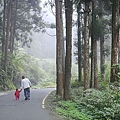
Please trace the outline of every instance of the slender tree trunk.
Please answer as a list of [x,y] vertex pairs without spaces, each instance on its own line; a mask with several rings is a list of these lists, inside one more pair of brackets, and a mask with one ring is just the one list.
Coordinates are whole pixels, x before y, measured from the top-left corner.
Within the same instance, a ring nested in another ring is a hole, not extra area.
[[81,81],[82,77],[82,60],[81,47],[81,33],[82,35],[81,31],[82,33],[81,28],[81,23],[82,25],[81,20],[81,15],[80,11],[81,7],[80,6],[82,5],[79,5],[77,9],[78,17],[78,77],[79,83]]
[[12,26],[12,32],[13,30],[11,41],[11,47],[10,52],[13,53],[14,47],[14,43],[15,39],[14,41],[15,37],[15,33],[16,27],[16,22],[17,10],[18,4],[17,6],[18,0],[15,0],[15,10],[14,12],[13,10],[14,14],[12,18],[13,23]]
[[92,1],[92,17],[91,30],[91,75],[90,84],[90,88],[93,88],[94,86],[94,55],[95,57],[94,52],[94,42],[95,36],[94,35],[95,27],[94,29],[95,25],[94,27],[95,22],[94,24],[95,20],[95,10],[94,1]]
[[90,80],[89,75],[89,69],[90,71],[89,62],[89,13],[90,9],[89,11],[90,1],[85,1],[85,9],[84,13],[85,11],[84,18],[84,90],[88,89],[89,87],[89,78]]
[[[101,78],[103,80],[105,80],[105,61],[104,48],[104,34],[102,31],[100,38],[100,64]],[[100,15],[99,16],[102,21],[103,18],[103,5],[101,0],[99,0],[100,10]]]
[[[3,36],[2,37],[3,33],[3,16],[0,16],[0,35],[2,38],[2,39],[0,38],[0,39],[2,43]],[[2,48],[0,48],[0,51],[2,51]]]
[[97,56],[97,41],[98,40],[94,39],[94,88],[97,89],[98,89],[98,69]]
[[4,70],[4,63],[5,65],[4,61],[5,49],[5,48],[6,34],[5,34],[6,20],[6,16],[5,18],[6,14],[6,0],[4,0],[4,4],[3,15],[3,31],[2,44],[2,55],[1,60],[2,58],[1,62],[1,66]]
[[62,1],[57,0],[55,1],[56,5],[56,33],[57,37],[56,35],[57,40],[56,44],[57,42],[57,53],[56,57],[57,56],[56,60],[57,72],[57,90],[56,94],[61,97],[63,96],[63,53],[62,55],[63,51],[63,26],[62,28],[63,24],[62,11]]
[[118,69],[117,66],[114,65],[118,64],[118,60],[119,48],[119,17],[120,19],[119,11],[119,7],[120,3],[119,0],[113,0],[113,4],[112,8],[113,6],[112,11],[112,43],[111,47],[112,45],[111,54],[111,75],[110,82],[114,82],[117,81],[118,77],[117,79],[116,75],[118,73]]
[[[118,36],[119,43],[118,50],[118,64],[120,64],[120,0],[118,3],[119,5],[118,10],[119,8],[118,13],[118,30],[117,28]],[[120,68],[118,68],[118,75],[120,72]]]
[[69,100],[70,98],[70,89],[71,75],[71,66],[72,58],[71,60],[72,56],[72,14],[73,10],[72,5],[72,1],[70,0],[65,0],[65,8],[66,22],[66,50],[65,65],[65,75],[64,90],[64,100]]
[[[120,64],[120,42],[119,42],[119,57],[118,57],[118,63]],[[120,2],[119,2],[119,16],[120,16]],[[119,22],[119,30],[120,30],[120,22]],[[120,71],[120,68],[119,68],[119,71]],[[119,21],[120,21],[120,20]]]
[[[11,18],[11,23],[10,32],[10,40],[8,48],[9,47],[8,49],[10,49],[10,53],[12,54],[12,46],[13,40],[12,42],[13,38],[13,30],[14,28],[12,20],[13,21],[12,19]],[[10,17],[12,18],[12,17],[14,16]],[[11,10],[12,12],[12,9]]]
[[93,28],[92,26],[93,30],[92,28],[93,43],[93,57],[94,61],[93,59],[94,62],[90,64],[94,64],[94,72],[93,70],[94,76],[94,80],[93,78],[94,82],[94,88],[98,89],[98,70],[97,57],[98,57],[97,54],[97,36],[95,34],[95,30],[96,16],[95,11],[96,1],[94,0],[92,2],[92,11],[93,9],[92,18],[92,24]]
[[[94,86],[94,58],[93,45],[93,36],[91,34],[91,70],[90,83],[90,88],[93,88]],[[93,29],[92,28],[92,30],[93,30]]]
[[[3,15],[3,27],[2,25],[3,30],[2,43],[2,52],[1,63],[1,67],[4,71],[4,60],[5,46],[5,29],[6,23],[5,25],[6,16],[5,18],[6,12],[6,0],[4,0],[4,4]],[[4,91],[5,88],[5,79],[3,75],[1,82],[2,80],[2,85]]]
[[5,51],[5,29],[6,23],[5,25],[6,16],[5,18],[6,14],[6,0],[4,0],[4,6],[3,19],[3,33],[2,46],[2,51],[3,55]]
[[8,57],[8,48],[10,37],[10,33],[11,19],[11,7],[12,1],[10,1],[12,0],[8,1],[8,11],[7,24],[6,36],[5,47],[5,54],[4,59],[5,63],[4,67],[5,71],[7,71],[7,67]]

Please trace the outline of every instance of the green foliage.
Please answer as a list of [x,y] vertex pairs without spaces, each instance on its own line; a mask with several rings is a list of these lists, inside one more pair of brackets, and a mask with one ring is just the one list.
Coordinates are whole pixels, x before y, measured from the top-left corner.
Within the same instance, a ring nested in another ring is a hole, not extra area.
[[[11,25],[13,30],[13,33],[10,33],[15,35],[13,35],[15,40],[16,42],[16,40],[21,42],[23,46],[26,45],[29,47],[30,42],[31,44],[32,38],[32,31],[36,32],[43,31],[41,30],[45,29],[45,23],[42,18],[42,14],[41,11],[42,9],[40,5],[41,1],[42,0],[37,0],[30,2],[30,0],[25,0],[21,2],[21,0],[16,0],[18,1],[13,0],[11,5],[15,7],[12,7],[12,23]],[[3,27],[7,27],[2,25],[4,25],[3,20],[4,8],[3,3],[4,5],[4,1],[3,0],[1,4],[0,2],[1,7],[0,22],[0,40],[2,40],[3,33],[2,30],[3,32]],[[7,15],[8,11],[7,13],[7,7],[6,10],[6,16],[9,16]],[[14,24],[15,22],[15,25],[12,24]],[[15,32],[14,30],[15,27]]]
[[87,116],[87,115],[81,112],[76,109],[76,103],[74,103],[70,101],[64,102],[66,101],[62,101],[58,103],[58,106],[61,106],[56,108],[56,111],[65,116],[71,120],[90,120]]
[[99,89],[102,90],[109,89],[109,82],[107,81],[100,81],[99,84],[100,82],[99,87]]
[[88,89],[85,91],[83,91],[83,88],[78,88],[72,89],[72,98],[75,98],[71,100],[73,101],[59,101],[57,106],[56,111],[62,115],[66,116],[69,120],[119,120],[120,116],[120,88],[118,84],[118,83],[114,84],[111,84],[109,88],[101,91],[93,89]]
[[40,6],[41,1],[39,0],[34,1],[36,2],[31,2],[28,0],[21,1],[23,2],[21,3],[22,2],[18,0],[17,5],[17,9],[16,22],[17,20],[16,29],[16,36],[15,34],[17,41],[20,41],[24,44],[22,44],[23,46],[26,45],[29,47],[30,42],[31,44],[32,39],[31,37],[32,33],[31,31],[37,32],[42,31],[43,28],[44,30],[45,24],[44,26],[44,22],[42,18],[41,11],[42,8]]
[[9,90],[14,89],[16,88],[13,83],[13,82],[9,80],[8,79],[6,83],[9,87]]
[[16,49],[15,53],[13,55],[9,54],[8,59],[9,65],[8,63],[8,67],[7,74],[4,70],[0,69],[0,87],[2,87],[2,90],[5,86],[5,89],[14,89],[15,87],[20,88],[21,76],[24,75],[30,79],[32,83],[32,85],[35,85],[40,84],[40,87],[54,87],[55,85],[55,61],[51,59],[47,60],[41,60],[37,58],[31,56],[27,54],[26,53],[23,48],[18,48],[20,49]]
[[4,90],[8,89],[6,90],[15,89],[15,87],[13,83],[10,78],[12,77],[4,71],[5,70],[0,69],[0,90]]
[[114,90],[109,89],[109,90],[100,91],[92,89],[87,89],[89,90],[85,91],[85,93],[84,95],[82,91],[79,90],[79,94],[80,94],[80,91],[82,95],[75,95],[76,93],[74,90],[74,95],[76,96],[77,96],[76,99],[77,106],[76,107],[79,111],[88,115],[88,116],[92,116],[90,118],[93,120],[114,120],[112,119],[117,120],[119,120],[120,114],[119,115],[120,111],[120,107],[119,109],[120,103],[120,91],[114,89]]
[[77,88],[83,85],[82,81],[80,82],[76,79],[77,80],[72,80],[71,83],[71,88]]
[[[31,56],[25,53],[23,49],[18,49],[18,51],[16,51],[17,53],[14,60],[14,64],[16,65],[16,80],[18,77],[19,81],[17,81],[17,84],[19,84],[21,79],[21,76],[24,75],[30,79],[33,85],[36,85],[40,83],[40,84],[45,82],[47,87],[48,84],[50,84],[50,83],[55,84],[55,61],[51,59],[52,60],[41,60],[37,58]],[[47,85],[47,81],[48,83]]]

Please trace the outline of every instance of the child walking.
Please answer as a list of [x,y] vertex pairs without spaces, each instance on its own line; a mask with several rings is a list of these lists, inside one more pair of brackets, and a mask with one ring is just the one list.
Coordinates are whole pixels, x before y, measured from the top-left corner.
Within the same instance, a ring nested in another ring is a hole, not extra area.
[[20,90],[16,89],[15,94],[16,101],[17,100],[19,100],[20,94],[20,92],[23,90]]

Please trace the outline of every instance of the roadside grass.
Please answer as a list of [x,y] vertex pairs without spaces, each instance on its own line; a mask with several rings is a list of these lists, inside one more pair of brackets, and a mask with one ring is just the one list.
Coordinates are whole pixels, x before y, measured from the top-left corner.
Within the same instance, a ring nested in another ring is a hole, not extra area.
[[55,93],[56,95],[56,91],[52,91],[54,92],[51,92],[48,96],[45,101],[45,109],[48,109],[51,117],[52,117],[53,120],[68,120],[70,119],[66,119],[68,118],[62,115],[58,112],[57,112],[56,108],[58,107],[58,102],[62,100],[58,99],[57,100]]
[[53,118],[56,118],[53,120],[119,120],[120,118],[120,91],[117,87],[117,89],[106,89],[99,91],[100,90],[90,89],[83,91],[83,88],[72,88],[71,96],[71,101],[64,101],[61,99],[56,98],[55,93],[55,91],[50,94],[47,99],[45,103],[47,108],[50,110],[50,113]]

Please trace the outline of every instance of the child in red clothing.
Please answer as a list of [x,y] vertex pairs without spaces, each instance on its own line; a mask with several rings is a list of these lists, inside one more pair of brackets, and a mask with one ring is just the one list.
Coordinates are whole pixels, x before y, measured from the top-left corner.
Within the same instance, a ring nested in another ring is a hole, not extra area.
[[19,100],[20,94],[20,92],[23,90],[20,90],[16,89],[15,94],[16,101],[17,100]]

